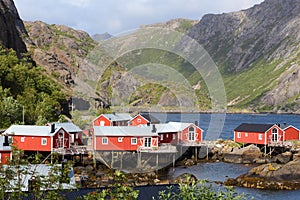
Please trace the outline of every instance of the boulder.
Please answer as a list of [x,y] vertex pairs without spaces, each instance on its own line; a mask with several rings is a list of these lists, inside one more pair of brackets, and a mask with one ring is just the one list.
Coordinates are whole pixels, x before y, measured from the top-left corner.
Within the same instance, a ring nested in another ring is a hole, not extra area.
[[275,158],[276,162],[283,164],[285,164],[289,162],[292,158],[292,156],[293,156],[291,152],[287,151],[288,152],[285,152],[276,156]]
[[238,177],[235,179],[229,179],[225,181],[225,185],[230,186],[239,186],[252,188],[265,189],[300,189],[300,161],[299,160],[295,161],[291,161],[286,164],[280,164],[274,163],[264,164],[259,166],[252,169],[247,173]]
[[262,157],[262,153],[258,147],[254,145],[249,145],[249,146],[239,149],[235,149],[231,152],[225,153],[224,156],[224,162],[237,163],[245,163],[243,164],[250,163],[248,164],[253,163],[258,159]]
[[188,183],[188,184],[192,182],[193,181],[197,181],[197,179],[195,175],[187,173],[183,173],[185,174],[182,174],[176,177],[174,182],[177,183]]

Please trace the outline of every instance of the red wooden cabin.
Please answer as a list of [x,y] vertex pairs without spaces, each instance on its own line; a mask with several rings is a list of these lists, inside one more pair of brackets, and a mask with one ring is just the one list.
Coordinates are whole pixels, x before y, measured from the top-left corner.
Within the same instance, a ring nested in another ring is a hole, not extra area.
[[7,129],[4,133],[10,135],[12,138],[12,145],[15,145],[19,149],[26,151],[47,152],[51,152],[57,149],[65,149],[70,148],[70,134],[65,130],[61,126],[56,128],[54,124],[50,126],[44,126],[22,125],[13,125]]
[[12,154],[11,153],[11,148],[9,143],[8,136],[6,135],[0,135],[0,164],[7,164],[7,161],[11,159]]
[[140,114],[136,116],[129,122],[129,126],[134,126],[147,125],[154,124],[158,124],[161,122],[158,119],[153,116],[149,114],[145,113],[146,114]]
[[162,124],[158,124],[154,126],[157,128],[157,132],[159,136],[159,144],[167,144],[178,145],[182,144],[186,145],[200,143],[202,142],[203,132],[201,128],[196,125],[192,123],[172,122],[168,122],[170,123]]
[[93,125],[94,126],[128,126],[129,121],[133,118],[127,113],[114,113],[112,114],[102,114],[95,119],[94,118]]
[[235,129],[234,130],[234,141],[236,142],[252,144],[262,144],[264,145],[282,143],[284,140],[284,131],[276,124],[250,124],[244,123],[240,125]]
[[[71,144],[76,145],[83,145],[83,132],[78,126],[71,122],[65,122],[61,123],[55,122],[57,123],[54,123],[56,127],[61,127],[69,133],[71,137],[70,140]],[[49,125],[51,125],[50,123]]]
[[284,135],[284,141],[293,140],[300,140],[300,130],[297,128],[291,125],[285,128],[284,129],[285,134]]
[[94,126],[93,135],[93,149],[96,150],[122,151],[137,151],[141,148],[149,148],[149,149],[158,147],[158,135],[155,131],[154,132],[150,126],[144,127],[124,126],[120,127],[116,126]]

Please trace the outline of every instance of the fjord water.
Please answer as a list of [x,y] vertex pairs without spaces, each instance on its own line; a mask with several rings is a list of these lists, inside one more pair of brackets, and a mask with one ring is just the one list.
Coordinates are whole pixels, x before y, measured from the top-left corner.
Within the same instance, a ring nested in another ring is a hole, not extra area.
[[[233,139],[233,130],[242,123],[263,123],[272,124],[274,123],[292,125],[300,129],[300,115],[284,114],[209,114],[196,113],[186,114],[177,114],[155,113],[150,113],[163,122],[172,121],[193,122],[197,121],[199,125],[204,131],[204,136],[209,128],[210,127],[213,131],[215,126],[224,125],[220,134],[220,138],[225,139]],[[212,181],[224,181],[228,178],[234,178],[246,172],[251,169],[251,166],[247,166],[239,164],[233,164],[218,162],[216,163],[199,163],[199,164],[188,168],[180,167],[175,169],[174,174],[170,174],[170,176],[175,177],[184,173],[189,173],[193,174],[200,179],[206,179]],[[254,199],[259,199],[266,200],[270,199],[277,200],[286,199],[293,200],[300,199],[300,190],[291,191],[269,190],[263,190],[244,188],[236,188],[237,192],[246,194],[250,197],[254,197]],[[214,121],[210,121],[213,117]],[[217,118],[221,121],[216,121]],[[219,115],[217,116],[211,116],[213,115]]]

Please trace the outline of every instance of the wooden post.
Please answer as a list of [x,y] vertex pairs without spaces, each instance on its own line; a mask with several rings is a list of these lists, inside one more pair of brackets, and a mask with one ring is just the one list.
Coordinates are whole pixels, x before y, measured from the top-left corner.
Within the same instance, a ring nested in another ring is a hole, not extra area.
[[111,168],[113,168],[114,160],[114,151],[112,151],[111,154],[112,154],[111,159]]
[[197,161],[198,153],[198,149],[199,148],[195,147],[195,161]]
[[123,153],[125,152],[121,152],[121,156],[120,165],[120,171],[123,167]]
[[175,153],[173,153],[173,174],[175,171]]
[[206,159],[208,162],[208,155],[209,149],[208,151],[209,147],[207,144],[206,149],[207,147],[206,152]]

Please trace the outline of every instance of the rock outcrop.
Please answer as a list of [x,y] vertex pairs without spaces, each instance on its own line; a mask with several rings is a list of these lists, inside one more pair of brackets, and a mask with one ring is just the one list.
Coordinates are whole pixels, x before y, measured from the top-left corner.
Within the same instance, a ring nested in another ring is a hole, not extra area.
[[224,154],[224,162],[235,163],[242,163],[247,164],[254,163],[259,159],[262,157],[262,153],[258,147],[254,145],[249,145],[249,146],[227,153]]
[[225,185],[233,185],[252,188],[265,189],[300,189],[300,160],[295,160],[283,165],[281,164],[272,163],[261,165],[252,169],[247,173],[238,177],[235,179],[229,179],[225,181]]
[[27,40],[28,35],[23,23],[19,16],[19,15],[15,6],[13,0],[1,0],[0,3],[0,45],[1,45],[7,48],[11,48],[15,50],[16,51],[18,56],[20,57],[22,53],[26,53],[27,51],[26,46],[23,40]]

